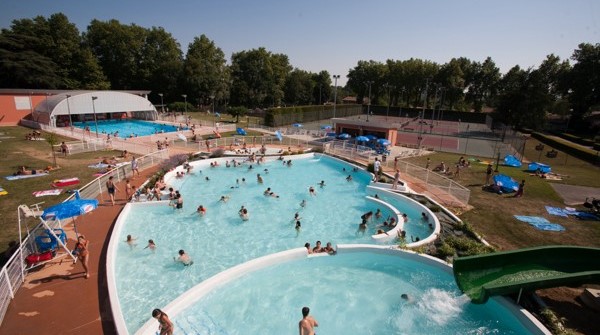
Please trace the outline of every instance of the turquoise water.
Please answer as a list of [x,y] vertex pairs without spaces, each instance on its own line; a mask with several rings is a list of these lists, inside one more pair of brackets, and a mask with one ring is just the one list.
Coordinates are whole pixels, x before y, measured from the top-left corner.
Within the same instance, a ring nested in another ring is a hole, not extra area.
[[[156,133],[173,132],[177,131],[177,127],[170,125],[163,124],[139,120],[103,120],[97,122],[98,132],[100,134],[114,134],[118,131],[118,137],[123,138],[152,135]],[[95,134],[95,122],[91,121],[86,122],[74,122],[73,125],[84,130],[87,125],[89,127],[91,132]]]
[[[367,172],[351,172],[351,166],[327,157],[294,160],[291,168],[277,161],[249,169],[247,164],[239,167],[194,168],[194,175],[166,181],[180,191],[184,199],[183,210],[175,210],[164,203],[151,206],[141,204],[132,206],[118,239],[124,241],[129,233],[137,239],[137,247],[131,248],[124,242],[118,248],[115,265],[117,290],[123,313],[130,331],[134,332],[147,320],[151,309],[164,306],[188,289],[215,274],[240,263],[268,254],[302,246],[309,241],[313,247],[317,240],[334,244],[357,243],[373,243],[371,235],[382,221],[374,220],[364,235],[357,232],[361,214],[379,207],[366,199],[366,186],[371,179]],[[419,221],[420,213],[418,209],[404,208],[399,204],[399,211],[408,213],[409,223],[405,228],[408,234],[423,237],[422,228],[410,224]],[[179,249],[184,249],[194,260],[194,265],[184,268],[172,260]],[[241,205],[249,209],[250,219],[244,222],[237,216]],[[294,229],[293,217],[296,212],[300,213],[302,228],[299,232]],[[153,239],[158,247],[155,252],[143,248],[149,239]],[[269,186],[280,198],[266,197],[262,193]],[[195,212],[200,203],[207,208],[207,214],[202,217]],[[312,185],[316,190],[316,196],[309,195],[308,188]],[[264,183],[258,185],[256,173],[261,173]],[[218,202],[222,195],[230,197],[228,203]],[[383,218],[391,214],[382,206]],[[317,185],[323,179],[327,185],[322,188]],[[353,182],[345,181],[348,174],[353,176]],[[306,200],[306,207],[300,207],[301,200]]]
[[[311,314],[319,323],[316,334],[529,334],[512,314],[493,300],[483,305],[472,304],[456,287],[451,273],[401,257],[367,252],[354,253],[341,253],[335,256],[309,258],[287,262],[250,273],[208,294],[173,318],[176,328],[175,333],[186,334],[222,335],[251,334],[297,334],[302,306],[309,306]],[[408,294],[409,300],[402,299],[401,294]]]

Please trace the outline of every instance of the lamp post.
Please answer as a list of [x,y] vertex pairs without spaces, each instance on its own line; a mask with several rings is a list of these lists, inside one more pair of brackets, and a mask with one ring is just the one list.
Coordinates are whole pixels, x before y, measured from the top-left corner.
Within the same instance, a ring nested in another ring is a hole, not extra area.
[[423,120],[426,107],[427,103],[427,99],[428,89],[429,78],[427,78],[426,81],[426,85],[424,95],[424,100],[422,112],[421,112],[419,120],[419,129],[418,144],[418,148],[421,149],[421,145],[423,137],[422,138],[423,130]]
[[95,130],[97,139],[99,137],[98,132],[97,124],[97,120],[95,108],[95,102],[93,102],[99,98],[97,96],[93,96],[91,97],[92,101],[93,110],[95,125]]
[[214,117],[214,125],[216,128],[216,117],[215,113],[214,106],[215,95],[213,93],[210,97],[212,102],[212,113]]
[[68,94],[66,96],[67,104],[69,119],[69,123],[71,131],[72,133],[73,131],[73,127],[71,114],[70,109],[69,98],[72,96]]
[[368,85],[368,103],[367,120],[365,121],[369,122],[369,117],[371,110],[370,112],[371,102],[371,87],[373,83],[373,81],[368,81],[364,83],[367,85]]
[[333,114],[333,118],[337,117],[336,116],[336,112],[337,96],[337,81],[340,77],[340,75],[333,75],[334,81],[334,103]]
[[386,86],[388,90],[388,104],[386,114],[386,121],[388,120],[390,107],[391,103],[391,90],[395,88],[393,85],[390,85],[386,83],[385,87]]
[[161,112],[164,113],[164,108],[163,97],[163,93],[159,93],[158,95],[160,96],[161,100]]
[[184,94],[181,96],[184,97],[184,117],[186,116],[187,112],[187,96],[188,95]]

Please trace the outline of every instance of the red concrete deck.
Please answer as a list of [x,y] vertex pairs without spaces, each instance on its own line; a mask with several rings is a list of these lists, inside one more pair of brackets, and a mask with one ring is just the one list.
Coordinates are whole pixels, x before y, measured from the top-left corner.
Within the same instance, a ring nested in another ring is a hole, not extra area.
[[[90,279],[85,279],[82,265],[79,262],[74,265],[70,258],[63,258],[47,264],[36,272],[28,274],[24,283],[11,302],[0,328],[0,334],[116,334],[109,301],[106,274],[106,262],[105,258],[109,237],[116,219],[125,204],[124,181],[117,185],[121,192],[117,192],[117,203],[114,207],[98,198],[101,202],[99,208],[76,220],[78,233],[85,235],[90,242],[89,248],[90,252],[89,266],[90,270]],[[142,171],[141,176],[132,181],[132,185],[138,186],[155,172],[156,167]],[[69,236],[68,246],[72,248],[75,242],[72,223],[64,227]]]

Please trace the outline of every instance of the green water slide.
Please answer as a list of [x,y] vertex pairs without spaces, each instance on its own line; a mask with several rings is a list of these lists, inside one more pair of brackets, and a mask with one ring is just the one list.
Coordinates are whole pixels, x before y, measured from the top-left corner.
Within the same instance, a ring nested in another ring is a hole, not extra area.
[[546,246],[473,256],[455,258],[453,266],[454,276],[457,284],[461,291],[469,296],[474,303],[485,303],[490,296],[511,294],[522,291],[532,291],[538,289],[565,286],[578,286],[584,284],[600,284],[600,248],[590,248],[571,246]]

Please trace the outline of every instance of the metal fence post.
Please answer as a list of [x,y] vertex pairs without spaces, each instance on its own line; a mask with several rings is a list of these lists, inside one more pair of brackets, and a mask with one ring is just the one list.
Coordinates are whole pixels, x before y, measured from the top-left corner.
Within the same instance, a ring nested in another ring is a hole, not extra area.
[[9,291],[12,300],[13,298],[14,300],[14,292],[11,284],[10,281],[6,267],[4,267],[2,272],[2,276],[5,278]]

